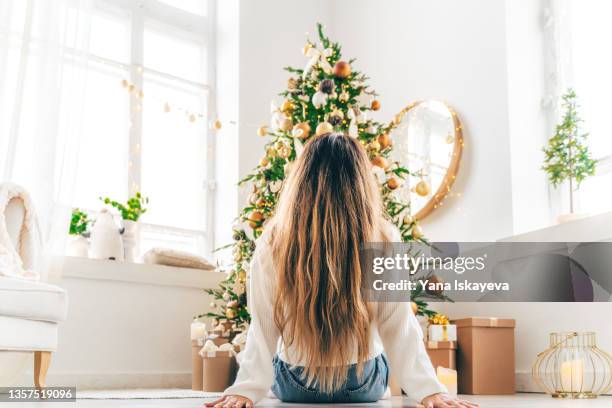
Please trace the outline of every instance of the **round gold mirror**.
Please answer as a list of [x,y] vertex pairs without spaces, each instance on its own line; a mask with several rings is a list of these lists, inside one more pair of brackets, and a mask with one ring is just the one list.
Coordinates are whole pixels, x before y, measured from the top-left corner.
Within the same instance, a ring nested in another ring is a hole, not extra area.
[[411,214],[417,219],[421,220],[433,210],[439,206],[450,191],[457,174],[461,157],[463,145],[462,127],[459,119],[455,111],[443,102],[432,100],[414,102],[405,108],[394,118],[394,127],[390,134],[395,143],[394,154],[394,159],[406,166],[410,172],[399,194],[408,199],[411,204]]

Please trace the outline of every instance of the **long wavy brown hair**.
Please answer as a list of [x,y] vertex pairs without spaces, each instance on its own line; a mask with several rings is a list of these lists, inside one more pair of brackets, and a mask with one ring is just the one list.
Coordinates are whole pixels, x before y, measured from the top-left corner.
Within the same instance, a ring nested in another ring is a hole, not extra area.
[[276,292],[274,296],[274,319],[286,346],[293,345],[299,361],[303,362],[305,367],[303,374],[309,385],[317,384],[320,389],[329,392],[336,390],[344,383],[352,356],[356,350],[359,375],[363,372],[363,364],[369,357],[370,324],[373,314],[361,295],[362,272],[359,260],[359,248],[364,242],[387,241],[382,212],[382,200],[366,151],[356,139],[338,134],[326,134],[308,141],[302,154],[295,162],[282,190],[276,214],[271,221],[271,242],[277,277]]

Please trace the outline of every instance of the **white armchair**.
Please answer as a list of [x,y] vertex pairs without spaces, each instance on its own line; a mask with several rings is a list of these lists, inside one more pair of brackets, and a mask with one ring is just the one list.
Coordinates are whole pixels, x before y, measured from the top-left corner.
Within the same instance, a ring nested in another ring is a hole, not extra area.
[[[66,319],[67,309],[67,296],[64,290],[56,286],[14,276],[0,276],[0,351],[11,351],[34,352],[34,382],[37,387],[44,387],[47,370],[51,359],[51,353],[57,349],[58,323]],[[11,253],[16,253],[19,257],[24,269],[31,269],[32,264],[39,254],[31,253],[34,247],[30,245],[32,221],[34,216],[28,202],[27,194],[20,188],[12,184],[0,184],[0,244]]]

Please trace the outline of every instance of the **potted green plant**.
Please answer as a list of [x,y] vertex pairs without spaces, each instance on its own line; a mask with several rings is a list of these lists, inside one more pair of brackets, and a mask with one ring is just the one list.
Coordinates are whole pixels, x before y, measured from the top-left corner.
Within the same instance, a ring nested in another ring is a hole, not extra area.
[[594,175],[597,162],[592,157],[587,144],[588,134],[581,129],[582,120],[578,115],[577,95],[571,87],[562,97],[562,106],[564,113],[562,120],[556,127],[555,134],[548,140],[548,144],[543,149],[545,159],[542,168],[548,175],[552,186],[557,187],[564,182],[568,181],[569,199],[569,213],[560,215],[557,220],[559,223],[582,217],[574,212],[574,192],[578,190],[582,181],[588,177]]
[[99,197],[103,203],[111,206],[118,210],[122,218],[124,230],[122,236],[125,256],[125,260],[129,262],[134,262],[139,253],[140,239],[140,227],[138,222],[140,218],[147,210],[146,206],[149,202],[148,198],[143,196],[140,192],[136,192],[134,196],[128,199],[126,203],[121,203],[117,201],[113,200],[108,197]]
[[69,229],[69,234],[71,238],[67,250],[69,256],[74,256],[87,257],[89,244],[88,241],[89,229],[91,224],[91,220],[87,213],[75,207],[72,211]]

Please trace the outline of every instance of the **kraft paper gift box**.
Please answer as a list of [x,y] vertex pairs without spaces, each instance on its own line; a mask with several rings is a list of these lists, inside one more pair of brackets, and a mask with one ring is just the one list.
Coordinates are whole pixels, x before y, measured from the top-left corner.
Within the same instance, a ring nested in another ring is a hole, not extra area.
[[203,339],[198,339],[196,340],[192,340],[192,390],[196,390],[201,391],[203,386],[202,377],[202,358],[199,353],[203,345]]
[[434,368],[441,367],[456,370],[456,355],[457,343],[454,341],[426,341],[425,344],[427,352]]
[[428,340],[433,341],[456,341],[457,339],[456,327],[454,324],[438,325],[430,324],[428,327]]
[[457,325],[458,347],[457,363],[458,371],[458,389],[460,394],[480,394],[484,395],[515,394],[515,354],[514,335],[515,319],[484,318],[473,317],[453,321]]
[[212,351],[210,352],[202,352],[202,390],[206,392],[221,392],[233,384],[237,373],[237,366],[234,351]]

